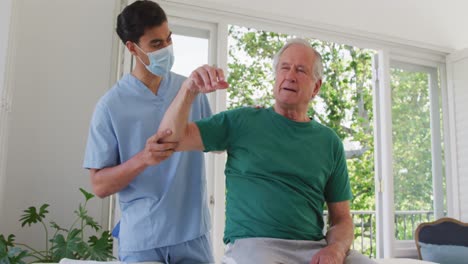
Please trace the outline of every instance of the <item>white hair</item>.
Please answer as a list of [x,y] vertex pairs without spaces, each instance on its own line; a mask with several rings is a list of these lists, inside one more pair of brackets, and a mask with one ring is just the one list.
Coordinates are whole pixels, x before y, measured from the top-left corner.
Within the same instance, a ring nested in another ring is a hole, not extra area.
[[284,51],[290,46],[294,44],[297,44],[305,46],[311,48],[314,53],[316,57],[312,66],[313,72],[313,76],[315,80],[316,81],[321,80],[323,75],[323,69],[322,58],[321,54],[314,49],[310,44],[309,42],[301,38],[293,38],[288,40],[284,46],[276,53],[273,59],[273,69],[276,77],[277,66],[278,66],[279,59]]

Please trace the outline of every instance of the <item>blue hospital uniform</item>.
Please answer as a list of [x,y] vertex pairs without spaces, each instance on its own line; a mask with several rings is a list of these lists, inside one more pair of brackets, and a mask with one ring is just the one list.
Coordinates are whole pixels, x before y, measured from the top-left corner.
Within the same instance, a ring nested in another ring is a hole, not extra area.
[[[198,151],[176,152],[168,159],[157,165],[148,167],[127,186],[118,193],[121,212],[119,235],[119,251],[142,251],[179,244],[208,234],[211,225],[206,195],[206,184],[203,152]],[[144,149],[147,139],[155,134],[166,111],[186,77],[171,72],[162,79],[157,95],[153,93],[139,80],[130,74],[126,74],[97,103],[90,127],[83,167],[97,169],[115,166],[125,162]],[[210,116],[211,112],[206,96],[202,94],[197,97],[192,106],[190,116],[191,121]]]

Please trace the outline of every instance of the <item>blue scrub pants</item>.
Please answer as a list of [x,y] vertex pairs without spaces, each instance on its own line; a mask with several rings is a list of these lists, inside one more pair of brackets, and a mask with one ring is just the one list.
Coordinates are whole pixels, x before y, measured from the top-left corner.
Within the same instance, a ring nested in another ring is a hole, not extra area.
[[212,252],[212,246],[210,234],[208,233],[196,239],[174,245],[142,251],[123,251],[119,250],[119,261],[130,263],[139,262],[159,262],[167,264],[202,264],[214,263],[214,258]]

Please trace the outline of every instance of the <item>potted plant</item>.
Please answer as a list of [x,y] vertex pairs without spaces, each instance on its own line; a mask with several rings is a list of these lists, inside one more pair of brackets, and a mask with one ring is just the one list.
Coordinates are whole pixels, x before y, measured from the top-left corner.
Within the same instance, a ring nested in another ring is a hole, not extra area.
[[[112,254],[112,238],[109,231],[101,231],[102,227],[87,213],[86,206],[88,201],[95,196],[80,188],[81,193],[86,197],[84,204],[79,204],[78,209],[74,211],[77,216],[73,223],[67,228],[60,226],[54,221],[50,221],[50,229],[46,227],[45,219],[47,212],[48,204],[44,204],[38,208],[32,206],[25,210],[20,220],[22,226],[40,223],[43,227],[45,232],[45,249],[37,250],[25,244],[16,242],[13,233],[6,237],[0,234],[0,264],[24,264],[28,262],[59,262],[61,258],[76,259],[82,259],[104,261],[114,258]],[[97,234],[85,238],[85,230],[92,229]]]

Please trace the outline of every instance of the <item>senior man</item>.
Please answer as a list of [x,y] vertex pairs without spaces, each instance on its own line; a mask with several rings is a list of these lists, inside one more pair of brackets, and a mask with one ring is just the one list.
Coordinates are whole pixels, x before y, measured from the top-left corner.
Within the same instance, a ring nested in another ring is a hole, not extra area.
[[[206,65],[195,70],[185,82],[163,118],[158,131],[171,130],[172,134],[159,140],[163,142],[178,142],[177,151],[197,150],[210,151],[227,151],[226,176],[226,222],[224,242],[228,246],[222,263],[310,263],[315,264],[340,263],[375,263],[368,258],[350,249],[354,237],[349,201],[352,197],[342,142],[333,130],[319,123],[307,115],[309,104],[320,91],[323,68],[320,54],[304,39],[292,39],[286,43],[274,58],[275,82],[273,89],[275,100],[274,106],[267,109],[243,108],[222,112],[209,118],[191,123],[187,121],[191,103],[198,94],[228,88],[229,84],[225,82],[223,70]],[[323,211],[325,202],[328,208],[330,227],[324,237],[323,233]]]

